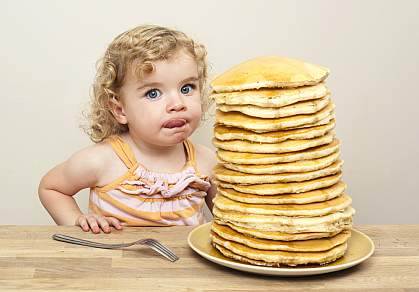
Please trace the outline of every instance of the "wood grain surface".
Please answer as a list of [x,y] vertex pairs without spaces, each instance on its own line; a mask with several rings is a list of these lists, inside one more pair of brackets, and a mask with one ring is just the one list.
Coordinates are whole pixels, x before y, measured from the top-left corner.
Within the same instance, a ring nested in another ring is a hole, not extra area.
[[[294,291],[299,290],[310,291],[314,290],[321,291],[419,291],[419,225],[362,225],[354,227],[372,238],[376,247],[374,255],[364,263],[349,269],[324,275],[294,278],[265,276],[241,272],[217,265],[202,258],[189,248],[187,241],[187,235],[194,227],[126,228],[122,231],[114,231],[110,234],[96,234],[86,233],[77,227],[57,226],[0,226],[0,291],[166,291]],[[136,247],[123,250],[106,250],[74,245],[56,241],[50,237],[55,233],[61,233],[90,240],[109,243],[127,242],[147,237],[153,237],[168,245],[181,258],[173,264],[159,256],[153,251],[143,247]]]

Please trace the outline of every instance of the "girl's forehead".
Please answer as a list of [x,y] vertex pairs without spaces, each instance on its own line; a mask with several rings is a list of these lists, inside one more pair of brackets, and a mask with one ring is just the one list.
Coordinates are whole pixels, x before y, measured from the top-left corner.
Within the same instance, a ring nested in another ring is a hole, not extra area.
[[194,56],[186,50],[184,49],[180,49],[165,56],[154,60],[146,61],[139,59],[134,59],[131,64],[131,66],[135,68],[144,66],[145,63],[151,64],[154,67],[163,64],[169,64],[180,65],[184,64],[187,65],[193,63],[191,64],[197,65],[197,61]]
[[198,78],[198,66],[195,58],[188,53],[184,52],[179,52],[172,55],[167,58],[144,63],[139,60],[137,60],[132,63],[131,70],[128,70],[128,79],[134,80],[137,82],[161,77],[166,78],[174,78],[178,77],[178,79],[195,77]]

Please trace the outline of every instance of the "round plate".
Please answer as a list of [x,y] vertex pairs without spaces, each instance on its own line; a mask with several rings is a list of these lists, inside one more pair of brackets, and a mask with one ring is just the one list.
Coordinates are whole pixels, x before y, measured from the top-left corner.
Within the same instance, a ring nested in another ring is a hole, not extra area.
[[332,272],[348,268],[358,264],[369,258],[374,253],[374,244],[368,236],[358,230],[352,229],[351,237],[348,242],[348,247],[344,256],[336,261],[325,265],[314,265],[291,267],[266,267],[247,264],[225,257],[213,247],[209,236],[211,228],[211,222],[198,226],[189,233],[188,240],[189,246],[196,252],[203,257],[215,263],[238,270],[254,273],[268,275],[293,276],[301,276],[321,274]]

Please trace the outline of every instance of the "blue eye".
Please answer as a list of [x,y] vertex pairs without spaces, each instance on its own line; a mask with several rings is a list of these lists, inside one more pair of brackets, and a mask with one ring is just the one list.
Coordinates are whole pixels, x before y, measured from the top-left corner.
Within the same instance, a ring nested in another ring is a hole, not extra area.
[[148,99],[152,100],[156,100],[157,99],[161,96],[161,92],[157,89],[152,89],[148,91],[145,95]]
[[193,90],[195,87],[195,86],[191,84],[186,84],[188,85],[184,85],[181,89],[181,93],[187,95],[185,94],[190,94]]

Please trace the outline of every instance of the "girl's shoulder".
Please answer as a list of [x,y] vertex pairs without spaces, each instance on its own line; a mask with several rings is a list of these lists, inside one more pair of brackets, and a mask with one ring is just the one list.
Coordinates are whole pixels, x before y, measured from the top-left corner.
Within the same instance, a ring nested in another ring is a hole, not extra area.
[[76,157],[84,159],[91,162],[95,164],[103,162],[106,162],[107,157],[109,157],[109,154],[113,152],[112,147],[107,142],[103,141],[98,143],[87,146],[81,149],[74,153],[72,157]]
[[194,143],[195,153],[196,165],[200,173],[209,176],[211,176],[212,172],[212,170],[215,166],[217,164],[217,160],[215,151],[204,145],[196,143],[195,145]]
[[107,168],[109,165],[115,161],[115,155],[113,150],[109,143],[105,142],[98,142],[100,143],[93,144],[83,148],[75,152],[67,161],[68,164],[96,173],[99,178],[103,170]]

